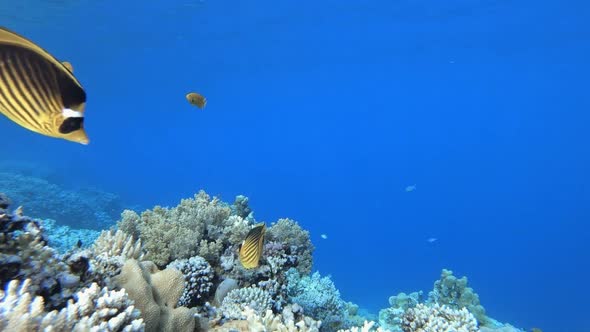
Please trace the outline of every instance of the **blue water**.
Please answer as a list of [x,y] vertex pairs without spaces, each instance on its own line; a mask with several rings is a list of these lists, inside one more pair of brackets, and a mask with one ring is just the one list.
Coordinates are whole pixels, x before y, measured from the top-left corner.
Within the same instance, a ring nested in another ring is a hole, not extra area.
[[[201,189],[230,202],[236,194],[248,195],[257,219],[269,222],[290,216],[310,230],[316,247],[315,266],[322,274],[331,274],[343,297],[375,312],[388,306],[387,297],[402,291],[429,290],[443,267],[467,276],[490,316],[523,328],[539,327],[546,331],[590,331],[588,312],[590,269],[590,129],[588,78],[590,74],[590,4],[584,1],[416,0],[363,1],[230,1],[219,0],[95,1],[0,1],[0,23],[38,42],[58,58],[71,62],[88,95],[86,126],[91,142],[88,147],[31,133],[2,117],[2,159],[30,160],[62,170],[65,185],[98,186],[142,206],[171,205]],[[189,106],[183,96],[190,91],[202,92],[209,101],[204,111]],[[414,191],[406,192],[407,185],[417,185]]]

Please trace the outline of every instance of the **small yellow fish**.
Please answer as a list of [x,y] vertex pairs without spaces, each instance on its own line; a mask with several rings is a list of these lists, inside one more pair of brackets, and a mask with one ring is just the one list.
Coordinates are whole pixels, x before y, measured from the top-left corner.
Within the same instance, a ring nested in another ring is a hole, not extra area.
[[73,67],[71,63],[67,61],[63,61],[62,64],[65,68],[69,70],[73,75],[74,71]]
[[535,328],[531,328],[531,332],[544,332],[539,328],[533,327]]
[[4,28],[0,28],[0,112],[11,120],[25,128],[40,134],[80,143],[87,144],[89,140],[83,128],[86,93],[79,82],[68,68],[43,49],[29,40],[15,33]]
[[249,269],[255,268],[259,266],[259,262],[262,255],[264,236],[266,228],[265,224],[261,223],[250,230],[245,239],[241,245],[239,252],[239,259],[244,268]]
[[202,109],[206,106],[207,101],[205,97],[200,94],[195,92],[191,92],[186,95],[186,99],[187,99],[189,103]]

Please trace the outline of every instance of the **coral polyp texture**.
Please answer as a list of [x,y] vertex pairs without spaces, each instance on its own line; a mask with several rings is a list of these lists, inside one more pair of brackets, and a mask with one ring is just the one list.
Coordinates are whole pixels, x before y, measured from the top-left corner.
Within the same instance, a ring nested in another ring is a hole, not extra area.
[[[382,309],[377,322],[359,314],[359,306],[345,300],[331,278],[312,271],[314,249],[309,233],[294,220],[283,218],[268,224],[260,265],[253,269],[245,269],[237,258],[240,244],[253,226],[261,223],[255,219],[247,197],[239,195],[231,205],[200,190],[193,198],[184,199],[175,207],[156,207],[142,212],[123,210],[116,229],[103,230],[100,234],[67,228],[77,236],[89,233],[84,245],[60,240],[63,234],[55,231],[55,223],[23,217],[22,209],[9,210],[12,199],[0,193],[0,281],[5,291],[0,292],[0,331],[177,331],[182,332],[205,331],[319,331],[472,332],[483,326],[489,331],[509,328],[486,316],[475,292],[467,286],[467,278],[457,278],[445,269],[425,302],[421,292],[403,293],[389,298],[390,308]],[[60,246],[59,252],[51,245]]]

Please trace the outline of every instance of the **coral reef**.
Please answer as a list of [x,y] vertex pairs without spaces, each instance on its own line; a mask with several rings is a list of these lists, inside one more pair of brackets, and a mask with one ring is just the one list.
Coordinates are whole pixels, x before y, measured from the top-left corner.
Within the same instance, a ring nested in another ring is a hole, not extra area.
[[140,263],[134,259],[128,259],[125,263],[120,274],[112,278],[116,286],[125,290],[134,302],[136,307],[141,311],[141,315],[145,322],[145,331],[193,331],[196,323],[194,317],[195,311],[185,307],[175,307],[184,291],[184,278],[181,272],[172,268],[159,271],[153,263],[146,261]]
[[[311,272],[312,262],[312,255],[314,248],[310,239],[309,232],[302,229],[294,220],[284,218],[279,220],[270,227],[268,231],[268,242],[280,243],[282,246],[280,256],[279,254],[280,259],[285,259],[290,263],[296,266],[300,273],[307,274]],[[284,266],[281,270],[286,271]]]
[[[443,331],[469,332],[477,330],[477,320],[490,331],[510,328],[486,316],[477,296],[467,285],[467,278],[455,278],[451,271],[444,270],[425,303],[421,303],[422,292],[392,296],[389,300],[390,307],[380,311],[379,325],[367,317],[360,316],[358,305],[344,301],[330,277],[311,272],[313,246],[308,232],[291,219],[280,219],[268,228],[259,268],[245,269],[239,262],[237,254],[240,245],[250,228],[257,223],[246,196],[238,196],[231,206],[201,191],[192,198],[183,200],[176,207],[168,208],[157,206],[140,214],[130,210],[123,211],[117,230],[102,231],[99,235],[86,229],[76,232],[48,220],[37,221],[24,216],[21,207],[12,214],[8,209],[11,199],[0,193],[0,281],[7,292],[0,292],[0,330],[21,331],[37,330],[58,331],[174,331],[187,332],[207,330],[218,331],[331,331],[351,332],[390,331],[394,332]],[[84,239],[82,245],[72,239]]]
[[10,214],[6,209],[0,209],[0,283],[3,289],[12,279],[22,280],[31,279],[30,287],[26,289],[33,294],[42,296],[48,308],[56,308],[65,304],[65,300],[74,293],[79,282],[79,277],[70,271],[70,267],[60,260],[58,254],[53,248],[49,247],[38,222],[26,217]]
[[50,312],[45,311],[43,298],[39,296],[34,296],[30,289],[33,284],[31,279],[26,279],[21,285],[16,279],[9,282],[4,292],[0,291],[0,331],[26,332],[31,331],[122,331],[127,332],[144,330],[144,324],[133,304],[124,291],[110,291],[106,288],[100,289],[96,283],[74,295],[75,301],[69,300],[66,307],[58,311],[54,310]]
[[101,232],[96,230],[88,229],[76,229],[71,227],[58,224],[55,220],[49,219],[39,220],[39,222],[48,240],[48,244],[62,254],[80,245],[80,247],[88,247],[97,239]]
[[242,312],[248,307],[259,315],[262,314],[271,308],[271,298],[267,291],[255,287],[249,287],[245,288],[240,288],[232,290],[224,297],[220,310],[224,317],[232,319],[242,319]]
[[173,260],[180,259],[186,259],[196,255],[203,257],[211,263],[216,263],[219,259],[224,248],[240,243],[249,230],[249,222],[236,215],[231,216],[231,208],[216,197],[212,198],[202,190],[191,199],[183,199],[178,206],[171,208],[157,206],[153,209],[144,211],[141,216],[134,212],[128,210],[123,212],[117,227],[125,232],[141,238],[147,253],[146,258],[163,267]]
[[410,308],[412,308],[422,301],[422,291],[408,294],[402,292],[389,298],[390,307],[379,311],[379,324],[383,327],[388,329],[393,332],[402,332],[401,324],[404,313]]
[[428,302],[433,303],[444,304],[451,308],[458,309],[465,307],[474,315],[480,325],[485,326],[487,325],[489,320],[485,313],[485,309],[480,304],[479,296],[474,292],[472,288],[466,286],[468,282],[467,277],[458,278],[454,276],[452,271],[446,269],[442,269],[441,278],[434,283],[434,289],[430,292]]
[[0,171],[0,189],[12,199],[15,205],[26,206],[26,214],[31,217],[45,219],[53,219],[65,225],[97,230],[107,228],[115,222],[123,206],[121,200],[117,195],[101,191],[97,189],[69,190],[61,187],[44,178],[13,172]]
[[302,315],[300,308],[290,306],[285,308],[281,314],[274,314],[271,310],[267,310],[262,314],[260,314],[250,308],[247,307],[238,315],[246,318],[243,320],[235,320],[227,322],[220,326],[215,327],[210,331],[221,332],[240,331],[263,332],[318,332],[321,323]]
[[333,331],[350,327],[364,320],[363,318],[355,317],[357,311],[352,309],[350,304],[342,300],[339,292],[330,278],[331,277],[322,277],[317,271],[311,275],[302,275],[295,269],[290,269],[287,273],[287,294],[289,299],[292,303],[296,303],[302,307],[306,315],[318,320],[322,321],[322,331]]
[[142,260],[144,256],[144,252],[142,251],[141,240],[135,240],[129,235],[119,230],[115,231],[103,231],[94,243],[90,251],[86,254],[90,259],[91,269],[95,277],[94,279],[102,285],[109,285],[111,278],[119,274],[122,267],[128,259]]
[[474,316],[465,308],[459,310],[450,308],[444,305],[435,304],[430,306],[423,304],[419,304],[405,311],[402,322],[402,328],[404,332],[478,332],[477,322]]
[[179,300],[178,305],[181,306],[193,307],[199,305],[203,305],[206,299],[210,295],[213,285],[214,273],[209,263],[203,258],[199,256],[195,256],[187,259],[176,260],[168,264],[167,268],[172,268],[180,271],[184,276],[186,284],[184,291]]

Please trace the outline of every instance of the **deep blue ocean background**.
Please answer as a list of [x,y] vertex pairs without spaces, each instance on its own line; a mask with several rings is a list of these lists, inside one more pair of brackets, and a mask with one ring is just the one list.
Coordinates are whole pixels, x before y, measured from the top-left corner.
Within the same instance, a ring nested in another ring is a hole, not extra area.
[[[30,161],[59,170],[64,187],[97,186],[145,208],[158,204],[171,206],[201,189],[230,202],[240,193],[249,197],[256,219],[271,222],[281,217],[293,218],[310,230],[315,247],[315,268],[323,274],[331,274],[343,297],[375,312],[388,306],[388,297],[403,291],[430,290],[444,267],[467,277],[491,317],[524,328],[539,327],[546,331],[590,331],[588,300],[590,296],[590,92],[590,4],[586,1],[516,1],[496,0],[280,1],[170,0],[146,1],[4,0],[0,2],[0,24],[25,35],[62,60],[70,61],[88,94],[85,124],[92,143],[86,146],[38,135],[0,117],[2,160]],[[183,96],[192,90],[204,94],[209,102],[203,111],[190,106]]]

